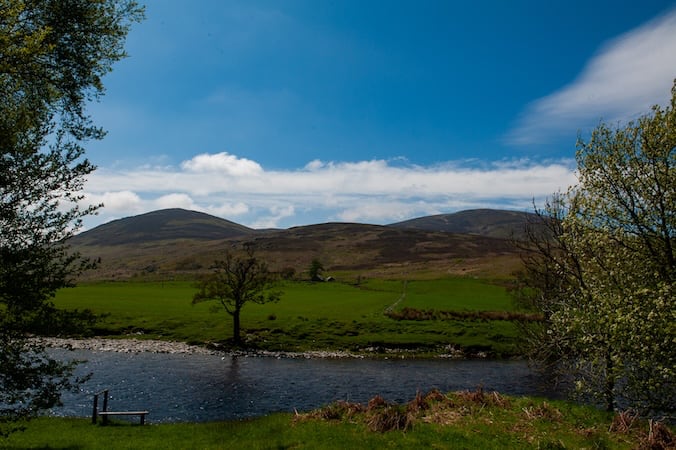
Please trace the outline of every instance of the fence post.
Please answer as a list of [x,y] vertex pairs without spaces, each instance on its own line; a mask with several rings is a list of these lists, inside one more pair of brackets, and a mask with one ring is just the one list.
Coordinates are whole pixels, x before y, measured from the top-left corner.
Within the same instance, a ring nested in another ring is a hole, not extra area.
[[97,423],[98,405],[98,394],[94,394],[93,404],[92,419],[92,424],[96,424]]
[[[103,402],[102,411],[107,411],[108,401],[108,391],[107,389],[103,391],[104,396],[103,398]],[[103,424],[107,424],[108,415],[104,415],[103,418]]]

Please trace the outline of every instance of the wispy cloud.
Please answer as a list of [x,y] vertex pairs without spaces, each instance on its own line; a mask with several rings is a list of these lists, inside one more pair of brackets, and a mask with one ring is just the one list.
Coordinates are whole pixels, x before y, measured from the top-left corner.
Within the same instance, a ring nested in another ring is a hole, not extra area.
[[588,63],[576,80],[558,91],[535,101],[529,106],[504,140],[515,145],[540,143],[563,132],[573,133],[596,126],[600,120],[608,122],[626,121],[648,111],[652,105],[665,103],[670,97],[670,88],[676,75],[676,8],[631,31],[627,32],[604,45]]
[[126,171],[116,171],[102,168],[93,173],[86,187],[88,202],[106,204],[96,222],[88,222],[88,227],[113,219],[156,209],[177,207],[202,211],[258,228],[299,225],[333,220],[375,223],[387,223],[422,215],[439,213],[474,207],[492,207],[527,209],[533,199],[541,199],[575,183],[572,160],[538,164],[525,160],[493,163],[478,167],[466,162],[453,162],[431,166],[406,165],[399,161],[374,160],[351,162],[323,162],[316,159],[301,168],[292,170],[266,170],[257,162],[224,152],[215,154],[201,154],[183,162],[177,167],[147,167]]

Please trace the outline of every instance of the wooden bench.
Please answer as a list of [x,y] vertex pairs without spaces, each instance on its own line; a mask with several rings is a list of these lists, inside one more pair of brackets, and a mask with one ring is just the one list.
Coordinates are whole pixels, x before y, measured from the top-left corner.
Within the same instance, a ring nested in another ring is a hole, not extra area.
[[102,411],[97,414],[103,417],[102,422],[104,425],[107,424],[107,420],[109,416],[123,416],[136,415],[140,416],[140,425],[145,425],[145,417],[150,411]]
[[[107,411],[108,403],[108,391],[107,389],[94,394],[92,417],[92,424],[96,424],[98,415],[102,417],[102,424],[105,425],[108,423],[108,416],[140,416],[140,425],[145,425],[145,417],[150,411]],[[103,403],[101,412],[98,409],[98,399],[100,394],[103,394]]]

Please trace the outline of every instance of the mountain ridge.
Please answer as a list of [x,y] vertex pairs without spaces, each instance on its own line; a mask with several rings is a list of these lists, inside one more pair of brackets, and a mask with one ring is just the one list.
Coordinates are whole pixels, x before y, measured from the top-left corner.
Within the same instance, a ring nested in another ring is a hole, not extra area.
[[[139,242],[178,239],[219,239],[280,231],[285,229],[255,229],[206,213],[178,208],[157,210],[114,220],[78,234],[72,239],[79,244],[112,245]],[[488,209],[472,209],[452,213],[424,216],[403,221],[379,226],[414,229],[426,231],[468,234],[507,239],[521,236],[525,226],[534,214],[510,210]],[[324,225],[342,225],[350,222],[327,222],[290,227],[287,230]],[[364,223],[353,223],[357,225],[372,225]]]
[[508,210],[486,209],[473,209],[453,213],[425,216],[391,224],[388,226],[403,228],[410,228],[424,230],[477,235],[507,239],[522,239],[525,235],[526,224],[534,222],[535,214],[531,213]]
[[[166,277],[191,277],[208,269],[213,262],[229,252],[252,242],[260,257],[264,259],[272,270],[287,271],[291,268],[297,274],[303,273],[314,259],[319,259],[328,270],[358,273],[362,276],[408,276],[413,273],[423,273],[503,276],[512,272],[519,259],[519,251],[511,240],[490,234],[503,235],[513,221],[513,213],[500,210],[483,210],[461,214],[462,227],[448,226],[442,231],[433,229],[444,215],[419,218],[392,225],[331,222],[293,227],[288,229],[257,230],[208,214],[179,209],[167,209],[116,220],[79,234],[70,240],[72,248],[84,256],[102,260],[98,268],[84,277],[91,280],[115,280],[141,276]],[[466,224],[474,213],[482,217],[474,228]],[[451,214],[441,220],[449,223],[456,221]],[[445,231],[449,229],[462,229],[465,233]],[[501,226],[491,228],[491,220]]]

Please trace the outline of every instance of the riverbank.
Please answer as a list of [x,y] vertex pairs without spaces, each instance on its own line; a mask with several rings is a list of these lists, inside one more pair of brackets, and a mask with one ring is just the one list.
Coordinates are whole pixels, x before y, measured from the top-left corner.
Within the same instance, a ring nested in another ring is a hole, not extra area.
[[127,339],[87,338],[83,339],[69,338],[44,337],[37,340],[47,347],[54,348],[84,350],[99,352],[138,353],[183,354],[194,354],[232,356],[285,358],[352,358],[363,359],[364,355],[341,351],[326,351],[322,350],[299,352],[256,350],[222,350],[211,347],[186,344],[181,342],[131,338]]
[[[37,339],[43,346],[54,348],[85,350],[101,352],[136,353],[189,354],[254,357],[293,358],[345,358],[362,359],[368,357],[379,357],[403,359],[409,357],[420,357],[421,353],[414,350],[404,349],[380,349],[372,347],[365,348],[363,353],[356,353],[339,350],[310,350],[301,352],[285,351],[253,350],[234,350],[220,349],[214,346],[204,346],[192,345],[182,342],[147,339],[128,338],[124,339],[96,338],[70,338],[42,337]],[[453,346],[445,346],[442,352],[434,355],[435,358],[448,359],[484,358],[488,355],[482,353],[468,355]]]
[[0,444],[6,449],[49,448],[125,449],[133,448],[162,449],[167,447],[213,449],[231,448],[366,449],[394,448],[399,449],[422,448],[523,449],[607,448],[628,450],[638,448],[664,449],[673,448],[674,436],[669,428],[657,422],[646,422],[608,413],[583,405],[525,397],[511,397],[479,390],[445,394],[431,392],[426,395],[420,394],[406,404],[392,405],[377,397],[367,403],[338,402],[304,414],[287,413],[270,415],[249,420],[219,421],[203,423],[153,424],[143,426],[117,421],[114,426],[94,426],[89,419],[57,418],[40,418],[26,424],[26,431],[12,434],[8,439],[0,439]]

